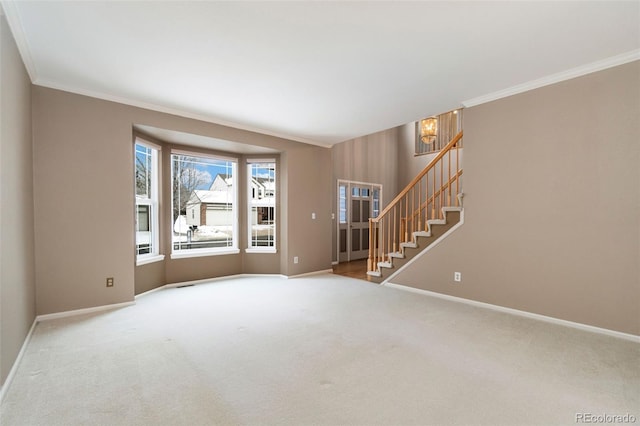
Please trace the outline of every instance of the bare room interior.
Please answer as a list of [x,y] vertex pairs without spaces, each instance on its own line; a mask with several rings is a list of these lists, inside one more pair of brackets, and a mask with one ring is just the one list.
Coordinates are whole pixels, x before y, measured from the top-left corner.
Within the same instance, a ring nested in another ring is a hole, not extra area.
[[640,3],[636,1],[554,2],[192,2],[0,1],[0,425],[109,425],[277,424],[300,425],[522,425],[638,422],[640,418]]

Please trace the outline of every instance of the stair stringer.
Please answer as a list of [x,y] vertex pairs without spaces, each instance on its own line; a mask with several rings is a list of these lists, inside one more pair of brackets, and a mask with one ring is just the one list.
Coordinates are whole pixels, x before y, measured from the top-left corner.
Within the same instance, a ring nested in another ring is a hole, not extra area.
[[392,258],[390,262],[378,262],[378,271],[367,272],[371,277],[382,277],[381,268],[394,268],[393,262],[393,258],[404,258],[404,248],[418,248],[417,237],[431,237],[431,225],[446,225],[446,216],[447,212],[452,211],[459,212],[459,221],[434,241],[422,250],[414,255],[410,260],[396,270],[389,276],[383,279],[380,283],[382,286],[410,265],[440,243],[464,223],[464,209],[461,207],[443,207],[443,214],[445,219],[439,219],[429,220],[427,224],[428,231],[417,231],[412,233],[412,242],[401,243],[401,252],[389,253],[389,257]]

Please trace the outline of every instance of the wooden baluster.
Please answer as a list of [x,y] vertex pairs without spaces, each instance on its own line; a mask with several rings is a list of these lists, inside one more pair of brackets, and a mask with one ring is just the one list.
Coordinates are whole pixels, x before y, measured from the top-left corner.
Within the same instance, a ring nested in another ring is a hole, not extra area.
[[[387,228],[388,232],[387,244],[385,252],[383,261],[386,262],[388,258],[388,254],[391,252],[392,242],[392,238],[391,240],[392,235],[391,233],[393,224],[394,223],[390,223]],[[391,222],[391,217],[390,219],[389,217],[390,221]]]
[[378,247],[376,261],[376,266],[378,262],[379,263],[382,256],[382,253],[384,245],[384,225],[385,227],[387,217],[385,216],[380,222],[378,228],[377,233],[378,231],[378,240],[379,238]]
[[404,201],[405,205],[405,233],[403,242],[404,241],[408,241],[408,224],[407,219],[408,221],[408,196],[407,198],[408,190],[406,195],[405,193]]
[[372,271],[371,267],[373,259],[373,251],[374,247],[373,234],[373,229],[374,223],[372,218],[369,218],[369,245],[367,265],[367,271]]
[[435,218],[436,206],[435,207],[436,199],[435,201],[436,187],[436,175],[435,168],[434,166],[433,173],[433,184],[432,201],[433,199],[432,208],[432,212],[431,217],[434,218]]
[[380,237],[379,230],[381,226],[381,222],[382,218],[379,216],[376,218],[377,222],[375,223],[374,232],[374,244],[373,257],[372,270],[376,271],[378,269],[377,265],[377,261],[379,253],[380,241],[379,242]]
[[441,188],[440,186],[439,199],[440,203],[438,213],[439,211],[439,218],[442,219],[443,196],[444,180],[444,161],[445,160],[441,159],[440,164],[440,178],[441,178],[440,182]]
[[381,240],[381,235],[380,231],[383,225],[384,218],[380,218],[375,229],[375,234],[376,244],[374,254],[374,262],[373,266],[374,270],[378,271],[378,263],[380,254]]
[[398,236],[396,231],[398,230],[398,226],[400,225],[397,220],[396,213],[396,208],[394,205],[393,212],[393,222],[394,226],[393,233],[393,249],[395,253],[397,250],[397,246]]
[[376,260],[376,269],[379,270],[378,264],[380,261],[382,253],[384,241],[384,232],[383,234],[384,225],[386,221],[386,217],[380,221],[380,222],[377,229],[378,235],[378,244]]
[[380,256],[380,252],[383,242],[383,235],[381,231],[384,225],[384,217],[379,216],[380,220],[379,219],[377,230],[376,228],[378,242],[377,240],[376,254],[374,262],[374,267],[377,271],[378,269],[378,264]]
[[412,231],[414,232],[418,230],[419,228],[419,223],[416,222],[417,211],[419,208],[419,204],[418,189],[414,187],[413,194],[413,202],[414,208],[412,212]]
[[381,219],[378,215],[378,222],[375,223],[376,226],[374,232],[375,244],[373,252],[373,255],[371,269],[373,271],[377,270],[377,262],[376,262],[379,246],[379,240],[378,242],[379,234],[378,229],[380,225],[379,219],[380,220]]
[[447,180],[448,187],[448,197],[447,206],[452,206],[451,201],[451,184],[450,186],[451,178],[451,152],[450,150],[447,156],[448,158],[448,182]]
[[387,218],[385,215],[384,221],[382,224],[380,231],[381,233],[381,240],[382,238],[379,254],[378,262],[381,262],[383,258],[385,245],[386,243],[385,228],[387,225]]
[[425,195],[424,216],[424,228],[425,232],[428,228],[427,229],[428,211],[429,206],[428,199],[429,201],[428,192],[428,187],[429,183],[428,178],[428,174],[426,174],[425,177]]
[[421,203],[422,185],[422,180],[420,180],[418,184],[418,208],[417,215],[418,231],[422,231],[421,207]]
[[459,173],[460,169],[459,160],[459,153],[460,143],[457,143],[455,147],[456,151],[456,171],[457,169],[456,178],[456,206],[459,207],[459,196],[458,198],[459,192]]

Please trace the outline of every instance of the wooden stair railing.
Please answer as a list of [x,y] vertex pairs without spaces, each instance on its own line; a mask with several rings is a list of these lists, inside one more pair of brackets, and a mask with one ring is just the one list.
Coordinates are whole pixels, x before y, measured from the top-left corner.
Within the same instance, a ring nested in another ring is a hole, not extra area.
[[428,230],[428,220],[443,219],[443,207],[460,207],[461,179],[463,171],[461,166],[460,151],[462,144],[463,133],[461,130],[433,159],[382,211],[375,219],[370,217],[368,271],[375,274],[379,269],[379,262],[391,263],[391,254],[400,251],[401,244],[412,241],[414,232]]

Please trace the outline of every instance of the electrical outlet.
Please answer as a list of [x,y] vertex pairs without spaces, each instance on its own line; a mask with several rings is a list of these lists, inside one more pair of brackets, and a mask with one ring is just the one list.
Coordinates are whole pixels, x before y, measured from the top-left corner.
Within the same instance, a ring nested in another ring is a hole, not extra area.
[[106,280],[106,286],[109,287],[113,287],[114,285],[114,278],[112,277],[108,277]]
[[311,216],[312,216],[312,220],[315,220],[316,218],[316,214],[314,211]]
[[296,256],[293,258],[294,264],[298,264],[299,263],[299,259],[298,256]]
[[459,272],[454,272],[454,281],[459,282],[461,282],[462,276],[461,278],[461,273]]

